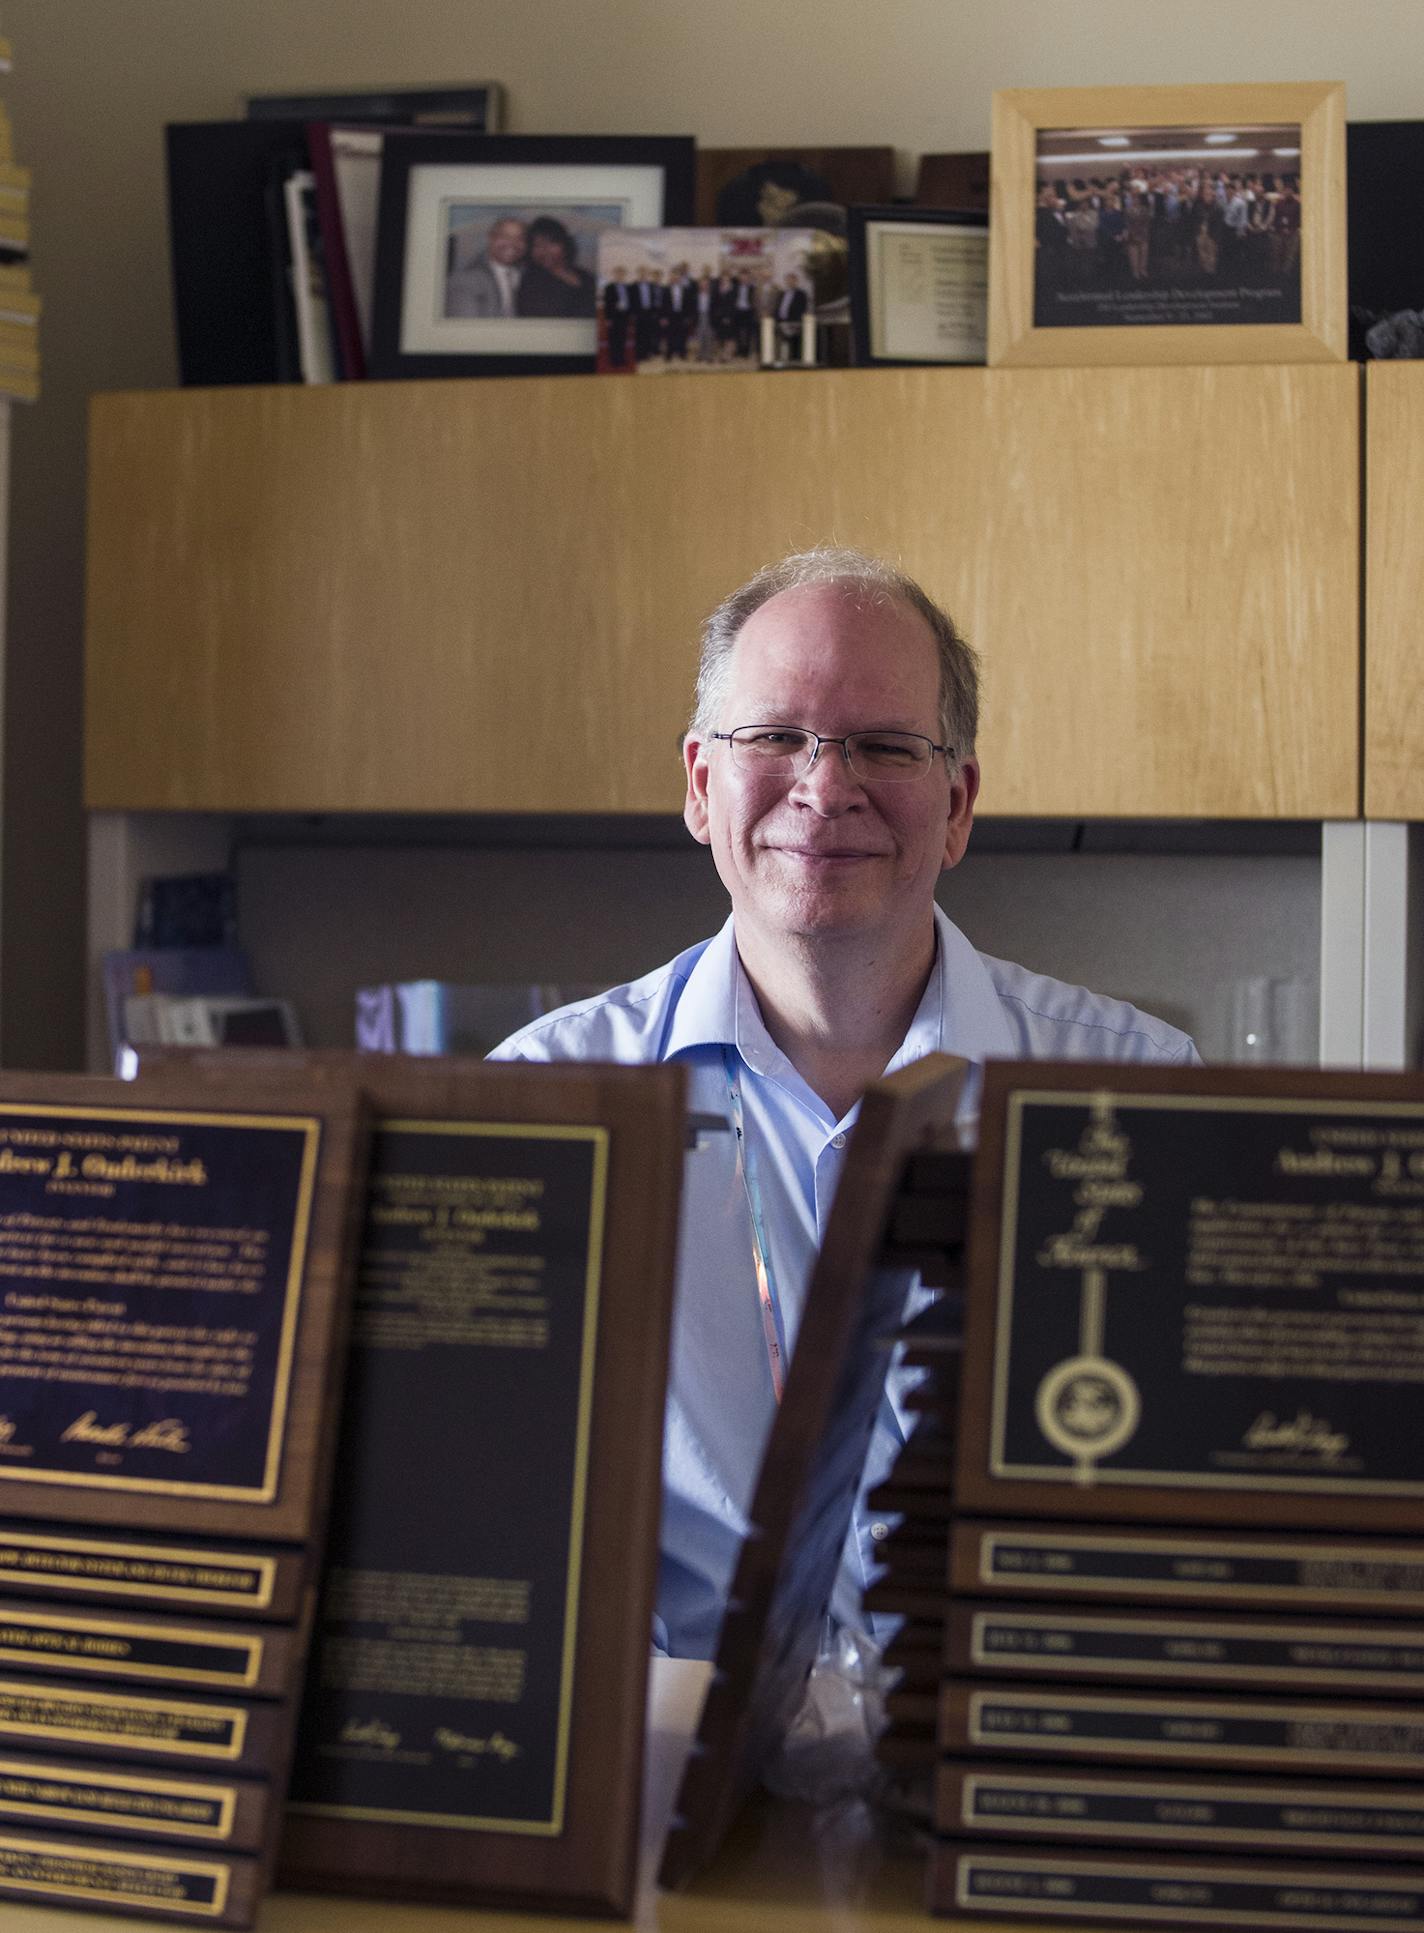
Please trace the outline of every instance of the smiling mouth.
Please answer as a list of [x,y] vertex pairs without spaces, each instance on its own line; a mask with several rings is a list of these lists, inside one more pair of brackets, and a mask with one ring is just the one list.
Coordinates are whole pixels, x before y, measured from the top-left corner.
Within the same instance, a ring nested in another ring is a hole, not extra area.
[[773,848],[784,855],[806,863],[850,863],[876,859],[884,856],[876,852],[862,849],[828,849],[785,847]]

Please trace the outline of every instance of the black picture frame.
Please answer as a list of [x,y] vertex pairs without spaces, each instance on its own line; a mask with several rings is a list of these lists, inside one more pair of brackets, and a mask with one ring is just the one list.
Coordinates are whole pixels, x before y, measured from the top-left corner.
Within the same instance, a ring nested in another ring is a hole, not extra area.
[[1346,129],[1349,337],[1351,359],[1372,360],[1365,336],[1370,326],[1399,311],[1424,307],[1424,239],[1416,225],[1392,220],[1392,184],[1417,179],[1424,164],[1424,121],[1348,122]]
[[434,298],[450,279],[449,237],[441,239],[441,211],[455,194],[493,208],[527,207],[531,214],[575,207],[626,206],[628,227],[690,226],[693,206],[695,145],[691,136],[496,136],[417,130],[388,132],[383,149],[376,254],[376,281],[369,375],[378,379],[593,373],[598,329],[591,296],[587,318],[450,316],[447,294],[443,313],[436,313]]
[[[860,367],[917,367],[938,364],[982,364],[987,358],[987,212],[970,209],[933,209],[899,204],[886,206],[854,206],[848,210],[848,238],[853,362]],[[882,230],[896,226],[978,232],[985,236],[984,262],[981,270],[984,290],[984,319],[979,328],[983,347],[973,354],[895,355],[877,345],[876,293],[873,283],[876,266],[876,242]]]

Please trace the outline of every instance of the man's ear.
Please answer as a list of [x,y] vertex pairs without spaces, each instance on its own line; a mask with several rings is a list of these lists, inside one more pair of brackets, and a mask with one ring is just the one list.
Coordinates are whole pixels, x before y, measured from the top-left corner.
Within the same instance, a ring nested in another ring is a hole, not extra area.
[[684,736],[683,755],[687,779],[687,787],[683,813],[684,821],[693,837],[700,843],[710,844],[708,797],[709,772],[706,747],[700,738],[690,732]]
[[975,759],[966,757],[957,767],[952,782],[950,809],[947,822],[943,870],[948,870],[960,862],[967,847],[972,827],[974,806],[980,783],[980,770]]

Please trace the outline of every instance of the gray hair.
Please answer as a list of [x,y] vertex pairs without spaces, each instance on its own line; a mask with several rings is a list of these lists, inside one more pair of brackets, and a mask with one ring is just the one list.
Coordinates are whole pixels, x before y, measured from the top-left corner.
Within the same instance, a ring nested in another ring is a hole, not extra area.
[[931,634],[939,661],[939,722],[942,741],[952,748],[955,762],[973,754],[978,724],[978,657],[950,618],[913,579],[893,565],[853,549],[827,546],[793,554],[757,572],[749,581],[726,597],[703,623],[695,706],[688,730],[702,738],[717,728],[730,677],[732,649],[744,624],[763,605],[782,592],[811,585],[832,584],[841,587],[864,607],[896,601],[923,618]]

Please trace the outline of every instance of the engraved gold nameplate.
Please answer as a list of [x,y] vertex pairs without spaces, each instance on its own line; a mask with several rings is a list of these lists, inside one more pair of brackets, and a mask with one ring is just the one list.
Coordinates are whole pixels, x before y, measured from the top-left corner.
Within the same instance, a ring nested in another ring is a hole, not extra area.
[[230,1634],[191,1625],[161,1625],[100,1617],[82,1618],[0,1605],[0,1667],[27,1664],[46,1669],[233,1690],[253,1688],[260,1677],[265,1641],[262,1637]]
[[0,1534],[0,1588],[39,1587],[52,1594],[88,1593],[106,1596],[140,1596],[153,1603],[166,1601],[221,1611],[263,1612],[272,1604],[277,1561],[268,1555],[237,1558],[223,1552],[90,1537],[40,1535],[12,1528]]
[[68,1743],[121,1745],[127,1750],[172,1756],[234,1761],[242,1756],[249,1714],[242,1708],[117,1695],[50,1685],[40,1687],[15,1680],[0,1680],[0,1737],[51,1738]]
[[166,1837],[197,1837],[217,1843],[232,1837],[237,1798],[235,1787],[121,1773],[113,1769],[83,1768],[37,1759],[0,1758],[0,1817],[114,1831],[131,1830]]
[[18,1838],[0,1835],[0,1888],[19,1895],[28,1894],[44,1899],[81,1901],[90,1906],[108,1905],[148,1913],[173,1913],[190,1917],[219,1919],[227,1905],[231,1870],[227,1864],[96,1848],[77,1841]]

